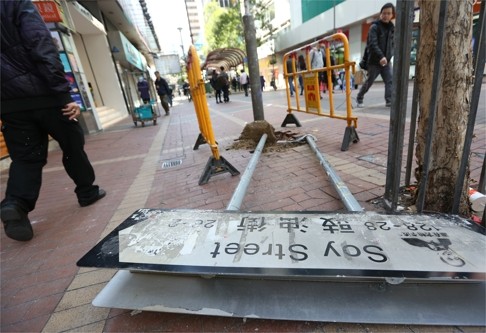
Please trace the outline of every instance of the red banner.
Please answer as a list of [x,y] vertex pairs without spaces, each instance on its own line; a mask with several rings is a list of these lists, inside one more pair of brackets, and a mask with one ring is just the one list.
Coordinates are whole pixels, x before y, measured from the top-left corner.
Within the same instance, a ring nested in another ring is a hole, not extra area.
[[53,0],[49,0],[45,1],[37,1],[33,2],[36,6],[45,22],[62,22],[62,20],[59,8],[57,3]]

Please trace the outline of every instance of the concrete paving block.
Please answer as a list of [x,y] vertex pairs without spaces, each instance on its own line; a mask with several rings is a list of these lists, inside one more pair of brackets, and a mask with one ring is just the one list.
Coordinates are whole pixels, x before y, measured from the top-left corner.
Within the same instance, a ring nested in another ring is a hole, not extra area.
[[104,282],[108,282],[112,278],[116,272],[115,270],[100,269],[92,271],[82,274],[78,274],[74,279],[68,289],[69,290],[73,290],[90,286]]
[[93,285],[87,287],[68,291],[66,292],[56,308],[56,311],[62,311],[88,304],[91,304],[92,301],[101,290],[105,287],[106,283],[101,283]]
[[75,328],[71,330],[65,331],[67,333],[71,333],[78,332],[83,333],[87,332],[94,333],[100,333],[104,332],[105,321],[103,320],[98,322],[91,324]]
[[102,321],[104,322],[108,315],[110,310],[106,308],[97,308],[90,304],[53,313],[50,319],[47,323],[42,332],[48,333],[55,332],[63,332],[71,330],[80,330],[81,327],[93,324]]

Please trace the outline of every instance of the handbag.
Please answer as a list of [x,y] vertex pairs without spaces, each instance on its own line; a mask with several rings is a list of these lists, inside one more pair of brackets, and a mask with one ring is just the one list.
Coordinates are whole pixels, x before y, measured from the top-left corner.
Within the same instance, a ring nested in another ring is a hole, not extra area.
[[363,56],[360,62],[359,63],[360,68],[364,70],[368,70],[368,61],[369,55],[368,46],[366,46],[365,49]]

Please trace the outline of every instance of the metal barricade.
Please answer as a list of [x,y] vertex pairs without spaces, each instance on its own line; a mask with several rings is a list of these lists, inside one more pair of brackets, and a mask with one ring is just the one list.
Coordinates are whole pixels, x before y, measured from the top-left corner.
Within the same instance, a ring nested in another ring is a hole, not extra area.
[[[342,33],[337,33],[284,54],[283,61],[284,74],[287,90],[287,95],[288,113],[282,125],[284,128],[287,124],[292,123],[299,127],[301,126],[292,111],[300,112],[338,119],[346,120],[347,124],[341,149],[343,151],[347,150],[350,142],[358,143],[359,139],[356,131],[358,118],[353,116],[352,112],[351,95],[351,73],[355,74],[355,62],[349,61],[349,45],[346,35]],[[337,70],[344,71],[344,82],[340,83],[345,86],[345,104],[346,110],[345,115],[336,113],[333,88],[333,72]],[[325,46],[325,53],[326,63],[324,67],[311,69],[311,50],[314,45]],[[321,103],[327,99],[320,99],[320,93],[319,74],[324,72],[327,80],[329,108],[324,110]],[[344,50],[343,63],[331,65],[330,45],[338,43]],[[306,70],[297,70],[297,54],[305,54]],[[292,78],[295,85],[295,104],[293,104],[290,92],[289,79]],[[297,92],[300,87],[299,78],[301,75],[304,91],[304,100],[302,104],[300,96]],[[292,67],[292,71],[290,74],[287,67],[287,60],[291,59]]]
[[219,154],[218,146],[214,134],[207,104],[206,96],[205,83],[202,77],[201,72],[199,59],[195,47],[191,46],[188,53],[187,62],[187,71],[192,98],[194,102],[195,111],[197,116],[200,132],[193,150],[197,150],[200,144],[207,143],[211,147],[212,154],[207,163],[204,171],[199,181],[199,185],[206,184],[212,175],[218,174],[226,172],[230,172],[232,176],[238,175],[239,171],[235,168]]

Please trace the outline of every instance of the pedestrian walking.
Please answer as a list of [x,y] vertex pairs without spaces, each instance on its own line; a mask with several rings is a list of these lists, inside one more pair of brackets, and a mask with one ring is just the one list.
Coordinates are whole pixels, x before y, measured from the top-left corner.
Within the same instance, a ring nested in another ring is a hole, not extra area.
[[184,96],[186,96],[190,102],[192,101],[192,97],[189,83],[186,81],[185,80],[182,86]]
[[265,83],[266,81],[263,75],[264,74],[260,74],[260,78],[261,90],[263,92],[265,88]]
[[221,70],[218,76],[218,80],[221,84],[221,89],[223,93],[223,101],[226,103],[230,101],[229,98],[229,83],[230,83],[228,74],[226,72],[224,66],[221,66],[220,69]]
[[368,75],[366,80],[357,94],[357,107],[360,108],[364,107],[363,101],[365,95],[374,82],[378,75],[380,74],[385,84],[385,100],[387,108],[391,106],[392,84],[392,67],[390,61],[394,53],[394,25],[391,21],[395,15],[395,6],[391,3],[387,3],[380,9],[380,18],[372,23],[368,33],[366,46],[367,50],[367,59],[363,59],[367,63],[368,71]]
[[156,78],[155,83],[155,87],[158,94],[160,98],[162,106],[165,111],[165,114],[168,115],[170,114],[169,110],[169,94],[171,94],[171,90],[166,80],[160,76],[160,74],[157,70],[155,73]]
[[249,96],[248,95],[249,77],[247,73],[246,73],[244,69],[241,69],[240,72],[240,84],[244,91],[245,95],[245,96]]
[[276,92],[277,89],[276,82],[275,74],[275,70],[272,70],[272,72],[270,84]]
[[[331,78],[331,82],[332,86],[327,88],[330,90],[334,90],[339,84],[338,83],[338,77],[334,70],[330,70]],[[328,71],[326,70],[321,73],[323,82],[324,82],[324,87],[328,86]],[[334,54],[330,52],[330,66],[334,66],[336,64],[336,60]],[[324,67],[328,68],[327,61],[326,52],[324,48],[322,52],[323,54],[323,59]],[[327,90],[322,91],[325,93],[326,91]]]
[[290,55],[286,62],[287,74],[289,75],[288,78],[289,88],[290,92],[290,96],[292,97],[295,91],[294,82],[293,84],[294,79],[292,74],[293,72],[293,59]]
[[[317,45],[311,50],[310,54],[311,62],[311,69],[319,69],[324,67],[324,53],[321,49],[319,45]],[[319,87],[323,86],[325,83],[325,76],[323,72],[318,72],[318,77]],[[322,89],[319,89],[319,95],[321,90]],[[320,94],[320,98],[322,99],[322,97]]]
[[241,91],[242,87],[241,86],[240,80],[240,76],[237,72],[236,75],[236,82],[237,88],[236,86],[237,91]]
[[[307,67],[305,57],[303,54],[300,54],[298,58],[298,67],[299,71],[306,71],[307,69]],[[303,75],[301,74],[299,74],[298,79],[300,90],[300,95],[303,95],[304,89]]]
[[58,51],[50,33],[36,8],[30,0],[19,0],[15,1],[0,1],[1,25],[1,109],[2,131],[11,159],[5,197],[0,204],[0,214],[6,235],[10,238],[19,241],[29,241],[35,236],[28,215],[34,208],[38,199],[42,182],[42,170],[47,161],[49,135],[58,142],[63,154],[63,165],[67,173],[76,185],[75,191],[79,205],[84,207],[94,203],[105,196],[106,192],[94,184],[95,172],[84,149],[85,140],[83,131],[76,117],[80,116],[80,107],[70,96],[70,83],[66,80],[64,69]]
[[139,76],[139,83],[138,81],[137,86],[139,93],[139,95],[142,100],[144,104],[146,104],[150,102],[150,96],[149,87],[148,83],[142,75],[140,78]]
[[215,69],[214,71],[213,69],[211,80],[210,78],[210,83],[215,92],[215,96],[216,102],[217,104],[222,103],[221,97],[222,91],[221,86],[218,81],[218,74]]

